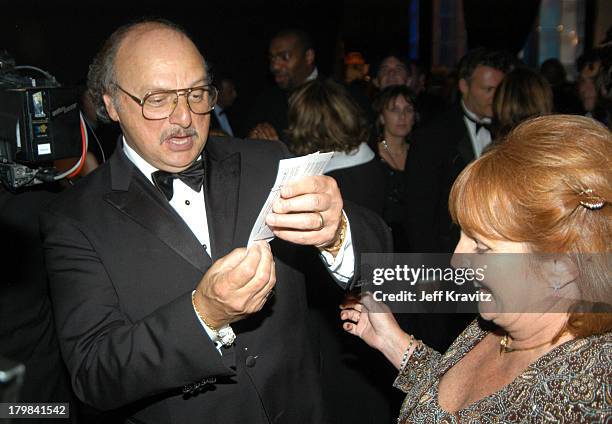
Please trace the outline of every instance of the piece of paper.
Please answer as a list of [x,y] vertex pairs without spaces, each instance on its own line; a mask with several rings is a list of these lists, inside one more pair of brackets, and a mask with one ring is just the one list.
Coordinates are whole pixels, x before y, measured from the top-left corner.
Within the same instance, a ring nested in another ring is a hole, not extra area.
[[288,183],[307,176],[321,175],[333,155],[333,152],[323,153],[318,152],[307,155],[279,161],[279,166],[275,182],[270,192],[266,201],[261,210],[249,236],[248,247],[255,241],[262,240],[271,241],[275,236],[265,222],[266,216],[272,212],[273,203],[280,197],[281,188]]

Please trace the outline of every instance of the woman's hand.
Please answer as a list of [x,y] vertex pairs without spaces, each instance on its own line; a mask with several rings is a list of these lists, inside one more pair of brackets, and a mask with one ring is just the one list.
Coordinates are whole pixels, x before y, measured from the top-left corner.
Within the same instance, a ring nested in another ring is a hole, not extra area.
[[389,308],[384,303],[375,301],[371,294],[367,293],[359,298],[348,297],[341,306],[340,318],[344,321],[343,328],[348,332],[359,337],[372,347],[380,351],[398,368],[405,350],[410,343],[411,336],[404,332],[398,324]]

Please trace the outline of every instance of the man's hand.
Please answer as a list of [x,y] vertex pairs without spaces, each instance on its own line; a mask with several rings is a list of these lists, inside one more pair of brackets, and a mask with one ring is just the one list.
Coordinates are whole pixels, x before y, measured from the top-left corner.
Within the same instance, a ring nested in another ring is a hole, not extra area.
[[248,138],[278,141],[279,137],[276,131],[272,125],[267,122],[263,122],[256,125],[249,133]]
[[255,243],[248,250],[244,248],[235,249],[227,255],[216,261],[206,273],[196,288],[196,295],[194,300],[198,309],[210,326],[217,329],[224,325],[237,321],[260,310],[264,305],[276,281],[275,266],[270,248],[267,242],[260,241]]
[[339,236],[339,227],[342,217],[343,201],[337,183],[333,178],[326,176],[305,177],[281,188],[281,197],[273,204],[273,212],[267,216],[266,222],[277,237],[296,244],[311,245],[318,247],[326,247],[334,244]]

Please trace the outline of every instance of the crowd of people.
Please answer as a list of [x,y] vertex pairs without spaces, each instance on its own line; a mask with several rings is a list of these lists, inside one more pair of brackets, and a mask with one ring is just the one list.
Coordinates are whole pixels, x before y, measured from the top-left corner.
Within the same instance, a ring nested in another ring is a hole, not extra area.
[[[81,101],[88,129],[98,140],[90,150],[88,168],[73,186],[45,186],[14,193],[0,186],[1,230],[21,252],[29,251],[27,267],[10,267],[19,259],[5,256],[8,283],[0,287],[0,354],[27,365],[20,402],[70,402],[73,423],[261,423],[604,422],[612,416],[612,312],[610,255],[612,244],[612,40],[577,59],[577,84],[568,83],[563,65],[552,59],[533,70],[506,52],[480,48],[469,51],[456,66],[456,86],[441,88],[419,62],[393,51],[370,67],[360,52],[346,54],[344,81],[320,74],[313,40],[303,30],[285,29],[269,40],[269,68],[275,83],[261,92],[243,121],[231,111],[240,89],[229,72],[216,75],[186,32],[170,21],[147,19],[116,28],[92,61]],[[483,264],[496,253],[522,254],[482,284],[481,292],[492,294],[497,309],[469,313],[397,314],[360,290],[362,253],[453,253],[456,268],[462,253],[476,256]],[[247,245],[250,230],[272,186],[280,160],[317,152],[334,152],[323,174],[284,185],[266,221],[276,238]],[[525,308],[502,312],[519,286],[532,301],[555,298],[555,311]],[[521,275],[524,281],[510,281],[509,275]]]

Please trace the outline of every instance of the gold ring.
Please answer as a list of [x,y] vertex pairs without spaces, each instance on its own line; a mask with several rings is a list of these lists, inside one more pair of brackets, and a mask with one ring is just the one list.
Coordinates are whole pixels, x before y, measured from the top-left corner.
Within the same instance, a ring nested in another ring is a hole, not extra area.
[[324,228],[325,224],[323,216],[321,212],[317,212],[319,216],[320,220],[320,226],[313,231],[318,231]]

